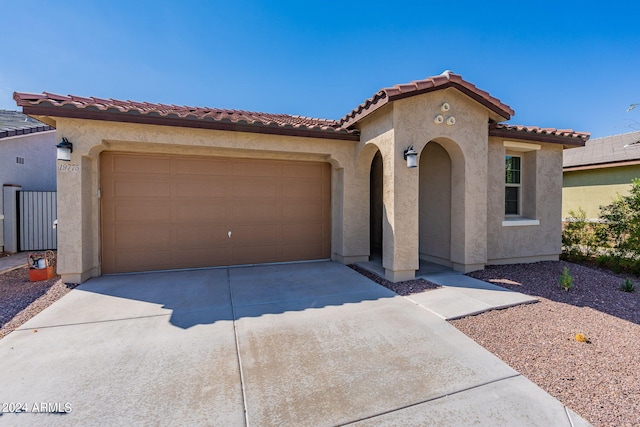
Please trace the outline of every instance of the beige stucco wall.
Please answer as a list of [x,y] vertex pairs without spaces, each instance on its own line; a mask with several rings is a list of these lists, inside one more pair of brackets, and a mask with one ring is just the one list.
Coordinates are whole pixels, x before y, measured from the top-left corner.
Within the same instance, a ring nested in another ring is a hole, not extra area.
[[[489,141],[489,166],[488,187],[501,190],[488,192],[488,205],[487,228],[488,232],[487,251],[487,264],[497,264],[551,260],[557,260],[561,250],[562,162],[562,146],[558,144],[541,143],[539,150],[522,153],[523,157],[523,219],[538,220],[540,225],[502,225],[505,220],[504,209],[505,154],[507,150],[504,146],[504,139],[491,137]],[[518,224],[517,219],[510,224]]]
[[587,218],[596,219],[600,216],[600,206],[609,204],[620,196],[629,194],[632,178],[640,178],[640,165],[633,165],[629,166],[607,167],[605,168],[563,172],[563,196],[562,214],[563,218],[569,217],[569,210],[577,212],[580,207],[585,210]]
[[[560,229],[562,166],[562,146],[542,143],[541,149],[524,155],[528,168],[524,172],[524,214],[540,221],[539,225],[504,227],[504,164],[505,148],[501,139],[488,137],[489,110],[452,87],[395,101],[382,107],[359,122],[360,142],[310,138],[60,118],[56,122],[59,137],[67,137],[74,145],[72,159],[58,170],[58,218],[59,271],[65,281],[77,283],[100,274],[100,229],[99,172],[100,153],[105,150],[149,153],[319,161],[332,164],[332,259],[345,263],[369,260],[370,253],[370,179],[372,160],[378,151],[382,157],[382,253],[386,277],[394,281],[413,279],[419,266],[420,254],[464,272],[483,268],[485,264],[557,258],[560,250]],[[402,152],[411,145],[419,154],[419,168],[407,168]],[[433,118],[442,114],[445,123],[436,123]],[[455,118],[455,123],[447,124],[448,118]],[[445,102],[449,107],[446,112],[441,107]]]
[[419,167],[420,180],[419,207],[419,248],[420,258],[446,265],[451,265],[451,185],[452,181],[451,160],[446,150],[437,143],[438,142],[433,141],[427,144],[421,155]]
[[[484,107],[454,89],[447,89],[399,100],[382,108],[357,124],[362,133],[359,148],[363,153],[372,144],[379,148],[383,159],[383,193],[384,207],[383,230],[383,264],[388,278],[395,281],[412,278],[419,264],[420,228],[420,169],[408,169],[402,153],[410,144],[421,154],[429,141],[437,141],[446,151],[451,159],[451,189],[452,193],[450,262],[457,270],[468,271],[482,268],[486,262],[487,162],[487,125],[489,114]],[[436,124],[433,119],[441,113],[446,123]],[[446,112],[441,112],[441,105],[446,102],[451,108]],[[446,125],[448,117],[454,117],[456,121],[454,125]]]
[[58,270],[65,282],[78,283],[100,274],[99,163],[100,153],[105,150],[135,152],[172,153],[234,157],[321,161],[329,162],[332,166],[332,224],[333,228],[332,257],[343,262],[361,261],[367,253],[356,244],[361,240],[357,212],[358,208],[347,190],[353,187],[355,154],[354,143],[349,141],[221,131],[62,118],[58,118],[56,122],[58,135],[66,137],[74,144],[71,162],[58,162],[65,167],[58,171],[58,247],[59,255]]

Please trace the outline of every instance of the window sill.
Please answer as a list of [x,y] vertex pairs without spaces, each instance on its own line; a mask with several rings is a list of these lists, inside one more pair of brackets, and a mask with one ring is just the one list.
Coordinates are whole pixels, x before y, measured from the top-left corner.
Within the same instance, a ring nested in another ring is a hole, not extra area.
[[506,219],[502,221],[502,226],[506,227],[515,226],[537,226],[541,225],[539,220],[524,218],[514,218],[512,219]]

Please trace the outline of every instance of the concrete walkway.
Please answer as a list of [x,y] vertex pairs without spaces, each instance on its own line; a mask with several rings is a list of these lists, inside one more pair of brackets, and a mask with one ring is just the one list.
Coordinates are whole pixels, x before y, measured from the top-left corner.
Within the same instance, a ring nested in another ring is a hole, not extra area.
[[22,267],[27,265],[28,252],[21,252],[12,255],[0,258],[0,274],[15,269]]
[[[1,395],[3,402],[25,402],[26,413],[0,415],[0,425],[103,426],[129,425],[318,426],[356,425],[519,426],[585,426],[584,420],[438,316],[335,262],[310,263],[110,276],[90,279],[0,341]],[[63,414],[34,413],[44,407]]]
[[[420,268],[416,273],[416,278],[421,278],[442,286],[441,288],[411,295],[406,298],[428,310],[445,320],[451,320],[481,313],[492,310],[506,308],[518,305],[537,302],[536,298],[470,277],[446,267],[437,264],[421,261]],[[384,270],[380,261],[357,263],[357,265],[379,276],[384,278]]]

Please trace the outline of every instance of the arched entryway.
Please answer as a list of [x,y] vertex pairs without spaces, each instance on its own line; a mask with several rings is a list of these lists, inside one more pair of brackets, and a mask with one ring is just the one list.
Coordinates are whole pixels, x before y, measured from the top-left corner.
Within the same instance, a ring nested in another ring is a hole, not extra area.
[[420,156],[419,171],[419,253],[420,259],[452,267],[461,254],[457,254],[464,246],[464,234],[461,229],[464,225],[464,162],[461,150],[455,142],[448,140],[438,140],[427,143]]
[[370,218],[370,225],[369,229],[370,233],[370,260],[382,260],[383,248],[383,217],[384,213],[383,204],[383,163],[380,151],[378,149],[372,160],[370,172]]

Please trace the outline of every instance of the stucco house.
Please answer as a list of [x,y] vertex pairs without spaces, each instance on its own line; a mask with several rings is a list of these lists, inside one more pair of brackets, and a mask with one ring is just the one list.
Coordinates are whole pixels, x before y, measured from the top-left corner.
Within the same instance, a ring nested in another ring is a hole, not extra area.
[[[488,265],[558,259],[561,248],[562,149],[585,144],[588,134],[571,131],[501,124],[515,114],[510,107],[450,71],[438,76],[382,89],[338,120],[209,108],[197,108],[50,94],[14,93],[14,98],[24,112],[55,127],[74,146],[70,161],[58,171],[58,271],[66,282],[82,282],[93,276],[109,273],[323,259],[330,259],[347,264],[380,257],[388,279],[395,281],[413,279],[421,258],[468,272]],[[417,167],[409,167],[404,155],[411,147],[417,154]]]
[[619,196],[628,195],[633,178],[640,178],[640,131],[598,138],[587,141],[585,146],[564,151],[563,168],[563,199],[562,212],[563,218],[570,217],[569,211],[577,212],[580,207],[585,211],[587,218],[594,220],[598,218],[600,213],[599,207],[609,204]]
[[28,191],[56,191],[56,160],[55,156],[56,130],[51,126],[40,122],[17,111],[0,110],[0,187],[3,191],[0,195],[0,251],[14,252],[18,250],[17,231],[16,192],[21,190]]

